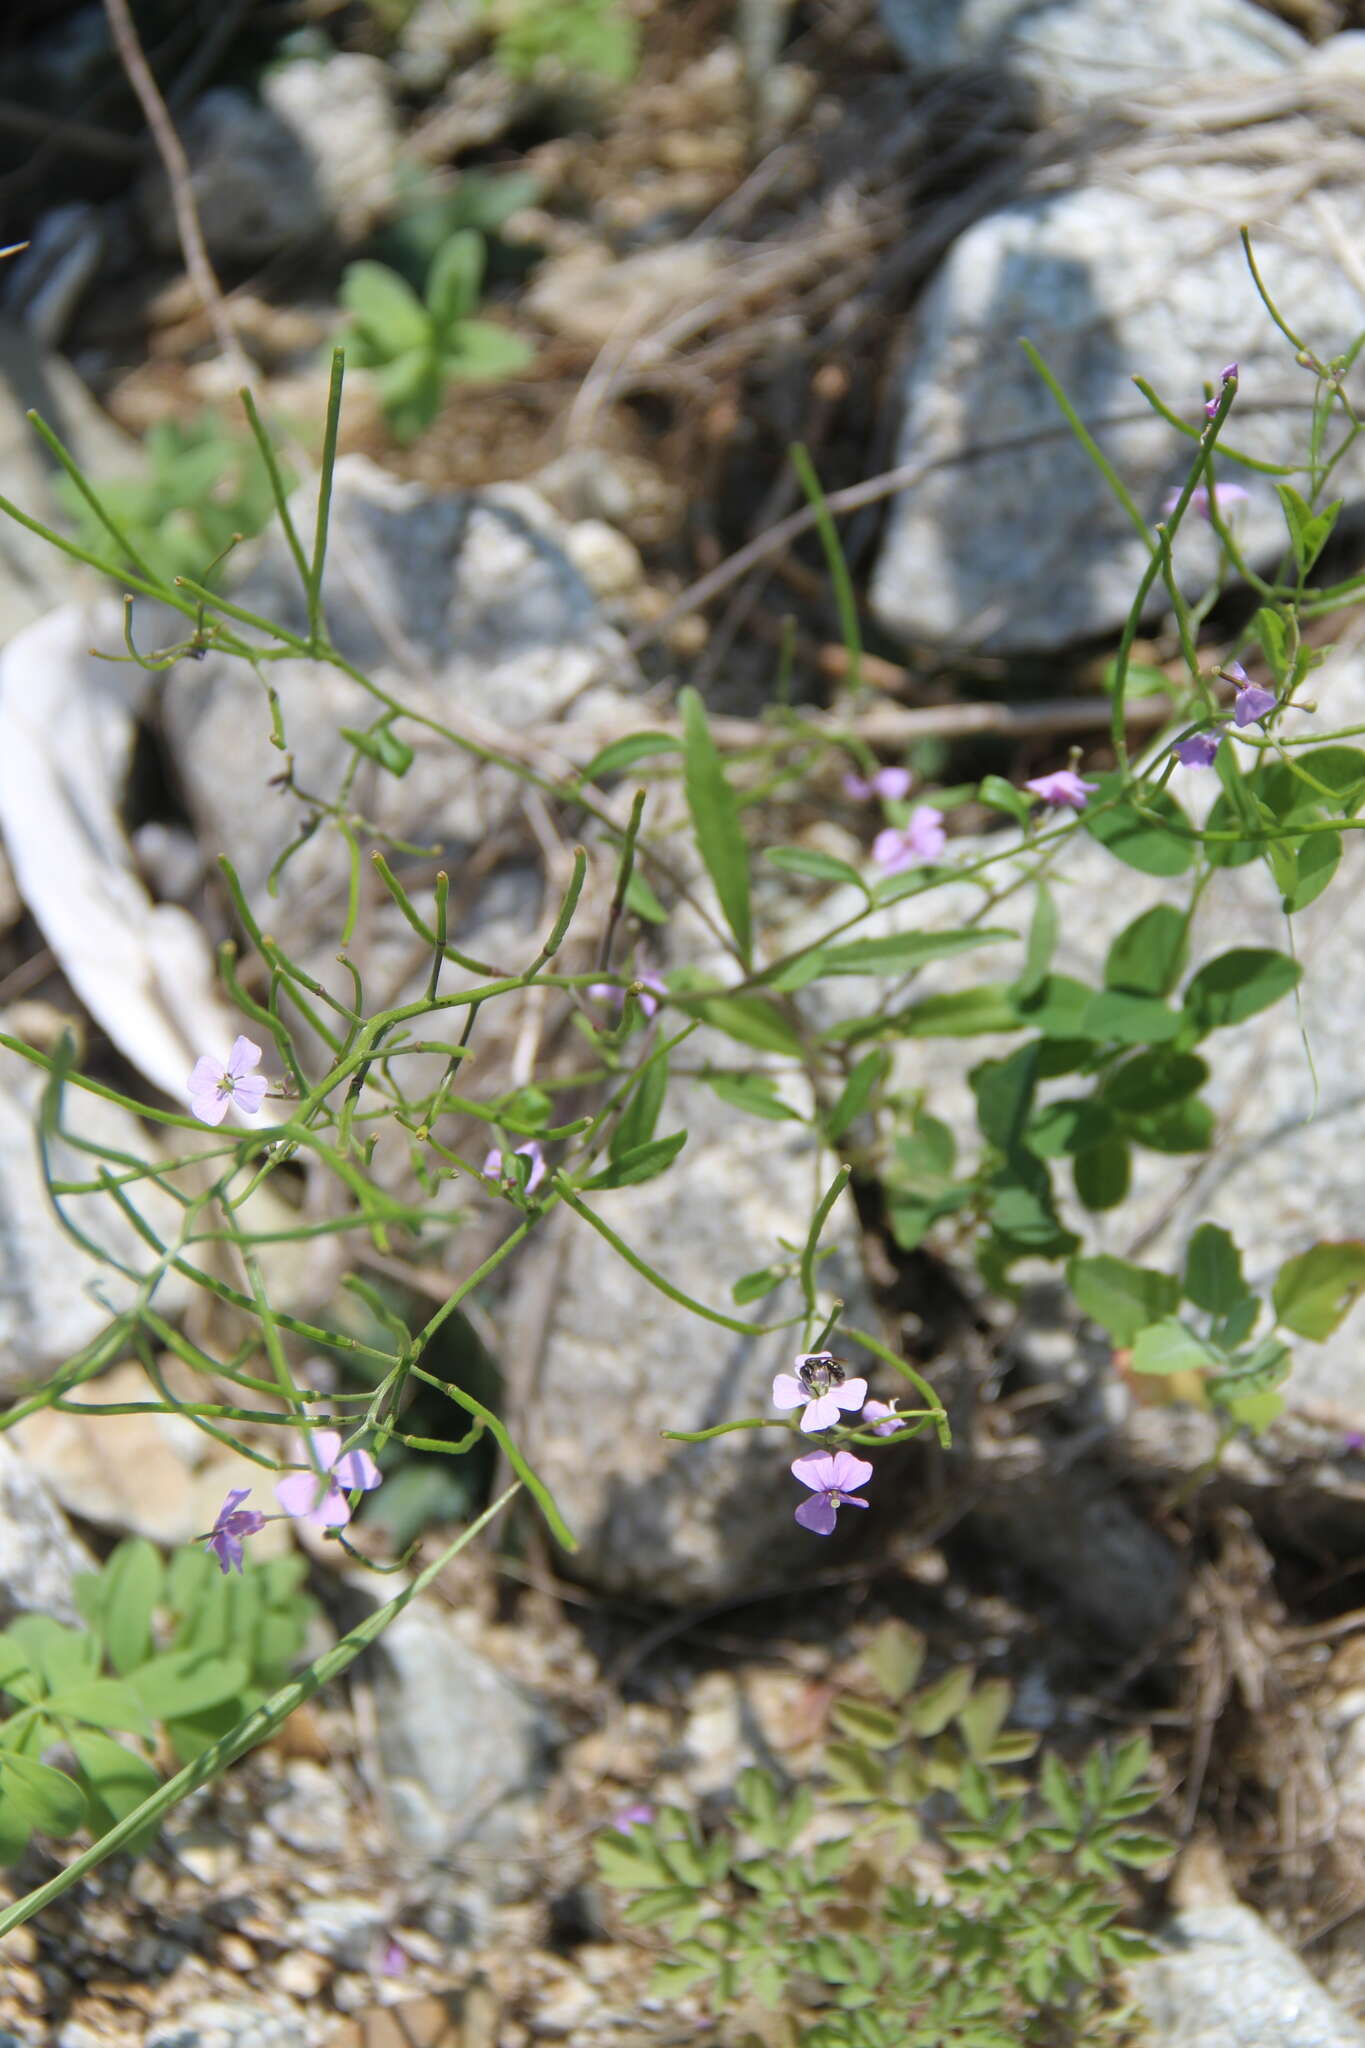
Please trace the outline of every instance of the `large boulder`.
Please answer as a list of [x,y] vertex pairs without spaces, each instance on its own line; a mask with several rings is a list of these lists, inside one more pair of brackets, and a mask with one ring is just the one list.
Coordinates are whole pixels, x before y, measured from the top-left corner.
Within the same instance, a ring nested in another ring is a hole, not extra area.
[[[1244,136],[1202,133],[1216,106],[1208,86],[1141,118],[1133,146],[1093,158],[1083,182],[1035,193],[976,223],[953,247],[913,316],[902,376],[899,463],[923,465],[923,475],[895,501],[873,578],[872,605],[885,628],[910,642],[953,643],[1007,655],[1048,653],[1121,628],[1149,558],[1149,546],[1062,420],[1052,396],[1018,344],[1022,335],[1036,346],[1126,486],[1143,522],[1159,520],[1167,494],[1186,477],[1195,445],[1147,408],[1131,379],[1141,375],[1182,418],[1202,428],[1204,392],[1230,361],[1241,364],[1240,392],[1222,436],[1225,447],[1277,465],[1304,463],[1314,383],[1258,298],[1238,237],[1239,223],[1251,222],[1263,278],[1296,329],[1324,360],[1347,350],[1362,323],[1357,285],[1334,254],[1365,232],[1365,140],[1344,132],[1330,112],[1326,67],[1309,66]],[[1231,515],[1248,560],[1272,563],[1285,543],[1284,523],[1270,479],[1239,468],[1230,452],[1214,459],[1218,480],[1240,482],[1250,495]],[[1213,531],[1192,513],[1175,541],[1175,572],[1189,595],[1202,591],[1217,566]],[[1335,473],[1331,493],[1358,502],[1365,472],[1353,456]],[[1306,166],[1289,188],[1284,161]]]
[[1294,30],[1251,0],[1181,0],[1180,6],[1135,7],[1127,0],[1003,0],[879,0],[883,26],[908,63],[917,71],[939,73],[965,67],[999,69],[1032,89],[1044,114],[1084,106],[1104,97],[1164,86],[1183,76],[1271,76],[1293,62],[1305,46]]

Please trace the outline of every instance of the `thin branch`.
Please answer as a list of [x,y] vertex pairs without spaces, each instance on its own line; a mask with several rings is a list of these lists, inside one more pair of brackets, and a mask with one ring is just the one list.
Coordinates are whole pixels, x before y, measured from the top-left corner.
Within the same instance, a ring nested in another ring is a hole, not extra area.
[[126,0],[103,0],[118,55],[141,106],[168,179],[179,242],[190,278],[212,327],[221,353],[231,366],[236,383],[249,388],[255,385],[254,374],[232,328],[224,293],[211,264],[198,213],[188,159],[141,46]]

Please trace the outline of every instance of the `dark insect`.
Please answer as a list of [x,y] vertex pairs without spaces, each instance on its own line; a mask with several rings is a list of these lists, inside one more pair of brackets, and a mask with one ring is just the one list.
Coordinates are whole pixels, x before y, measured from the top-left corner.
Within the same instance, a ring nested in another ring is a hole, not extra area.
[[803,1356],[796,1365],[796,1375],[813,1399],[818,1398],[832,1388],[843,1384],[847,1376],[845,1366],[829,1351]]

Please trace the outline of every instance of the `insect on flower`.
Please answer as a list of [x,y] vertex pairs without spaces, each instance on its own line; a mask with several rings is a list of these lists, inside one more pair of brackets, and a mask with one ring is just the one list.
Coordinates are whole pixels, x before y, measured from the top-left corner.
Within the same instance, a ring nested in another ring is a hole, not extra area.
[[815,1354],[799,1354],[794,1362],[794,1372],[777,1374],[773,1382],[772,1399],[779,1409],[788,1410],[805,1404],[801,1424],[803,1431],[813,1432],[838,1424],[840,1412],[860,1409],[867,1395],[867,1381],[861,1377],[848,1378],[844,1364],[827,1351]]

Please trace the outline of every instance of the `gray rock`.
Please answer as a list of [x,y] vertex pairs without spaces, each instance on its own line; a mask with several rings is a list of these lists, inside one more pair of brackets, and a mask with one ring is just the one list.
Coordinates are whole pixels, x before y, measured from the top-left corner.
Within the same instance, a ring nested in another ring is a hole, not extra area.
[[[601,1590],[678,1604],[721,1599],[768,1584],[829,1554],[792,1520],[799,1493],[789,1470],[796,1443],[767,1431],[741,1431],[693,1446],[666,1442],[662,1430],[698,1430],[744,1415],[771,1414],[771,1379],[790,1366],[800,1335],[791,1328],[749,1338],[705,1323],[661,1294],[596,1235],[575,1223],[571,1241],[550,1235],[520,1269],[508,1319],[509,1356],[541,1358],[526,1426],[528,1452],[582,1546],[564,1568]],[[784,1258],[780,1241],[805,1240],[818,1168],[807,1130],[794,1124],[753,1123],[698,1088],[665,1104],[659,1134],[686,1126],[690,1141],[667,1174],[654,1182],[587,1198],[638,1255],[687,1293],[723,1311],[766,1324],[795,1313],[800,1297],[792,1281],[749,1310],[734,1310],[728,1292],[740,1276]],[[866,1327],[874,1319],[859,1266],[857,1216],[845,1195],[832,1213],[823,1241],[833,1252],[819,1267],[822,1295],[843,1299],[849,1322]]]
[[[340,652],[403,702],[494,747],[516,749],[529,727],[577,717],[622,700],[604,683],[622,670],[621,644],[557,541],[558,523],[533,491],[511,486],[477,493],[435,494],[389,477],[362,458],[347,458],[337,466],[324,597],[330,632]],[[346,870],[342,850],[330,831],[317,832],[282,871],[277,899],[264,894],[268,870],[310,814],[297,796],[267,789],[282,769],[261,687],[244,662],[211,656],[201,664],[182,664],[169,680],[165,713],[191,804],[207,843],[231,856],[245,890],[283,946],[343,990],[334,959]],[[400,719],[395,730],[415,753],[401,780],[366,762],[354,784],[353,802],[381,831],[440,851],[457,884],[460,862],[514,811],[521,787],[509,770],[484,764],[425,727]],[[292,658],[270,666],[299,787],[326,795],[338,788],[350,750],[340,729],[368,727],[381,709],[360,685],[322,664]],[[305,625],[297,576],[283,540],[271,533],[235,600],[296,631]],[[456,941],[489,949],[535,914],[540,887],[526,864],[523,887],[504,869],[497,899],[485,895],[472,923],[451,926]],[[411,932],[385,904],[368,926],[371,988],[420,973]],[[429,892],[432,860],[423,860],[421,888]],[[301,504],[298,516],[311,527],[312,511]],[[413,862],[393,854],[398,872]]]
[[1284,22],[1249,0],[1181,0],[1180,6],[1135,8],[1127,0],[963,0],[879,0],[883,27],[909,64],[919,71],[942,72],[966,66],[999,68],[1037,92],[1044,114],[1089,104],[1103,97],[1169,85],[1185,75],[1264,75],[1282,70],[1306,49],[1302,39]]
[[1151,2029],[1153,2048],[1294,2048],[1365,2048],[1365,2032],[1344,2012],[1254,1912],[1238,1903],[1198,1905],[1180,1913],[1163,1935],[1163,1955],[1133,1967],[1132,1978]]
[[[12,1398],[90,1342],[137,1292],[138,1281],[94,1262],[57,1221],[42,1173],[37,1128],[46,1072],[0,1047],[0,1398]],[[147,1157],[146,1131],[130,1113],[97,1097],[69,1087],[63,1097],[63,1127],[82,1139],[120,1153]],[[139,1274],[156,1264],[150,1249],[108,1197],[98,1193],[63,1197],[63,1206],[76,1227]],[[94,1175],[92,1157],[58,1135],[48,1146],[54,1178],[87,1181]],[[145,1192],[140,1204],[153,1228],[169,1236],[178,1222],[178,1204],[154,1188]],[[188,1283],[171,1273],[157,1290],[158,1306],[172,1315],[188,1297]],[[25,1017],[0,1013],[0,1028],[25,1038]],[[103,1299],[91,1292],[97,1282]]]
[[505,1833],[509,1804],[539,1779],[550,1733],[546,1717],[533,1701],[457,1635],[450,1616],[430,1602],[419,1600],[403,1610],[384,1632],[370,1668],[378,1709],[378,1739],[393,1827],[407,1848],[435,1863],[469,1839],[488,1841]]
[[80,1619],[71,1590],[74,1574],[95,1568],[95,1561],[76,1539],[42,1483],[8,1443],[0,1440],[0,1627],[24,1613],[44,1614],[73,1625]]
[[[181,136],[190,164],[193,190],[205,239],[212,257],[225,262],[256,263],[326,228],[328,214],[306,150],[297,134],[274,112],[237,87],[216,87],[198,99],[181,126]],[[148,172],[138,194],[153,246],[170,255],[180,247],[165,173],[158,168]]]
[[[103,412],[66,361],[41,347],[18,320],[0,318],[0,470],[4,493],[23,513],[66,532],[71,523],[55,488],[57,466],[24,414],[36,408],[95,482],[134,471],[139,460],[134,445]],[[104,586],[100,578],[12,520],[0,514],[0,646],[20,630],[75,595],[89,596]]]
[[481,0],[417,0],[407,11],[388,62],[406,89],[425,94],[436,92],[455,66],[469,61],[486,41],[487,19]]
[[330,221],[347,240],[364,234],[390,204],[400,137],[386,67],[376,58],[340,51],[320,61],[301,59],[268,71],[261,84],[263,102],[297,138],[309,165],[315,189]]
[[341,1856],[348,1840],[350,1817],[346,1793],[334,1774],[309,1759],[290,1760],[281,1788],[271,1796],[265,1816],[274,1835],[302,1854],[332,1860]]
[[[1185,478],[1193,444],[1146,409],[1130,380],[1141,374],[1183,418],[1201,426],[1204,389],[1234,357],[1241,364],[1240,398],[1224,431],[1226,444],[1275,463],[1303,462],[1311,382],[1255,295],[1234,224],[1255,220],[1260,268],[1278,299],[1325,358],[1348,348],[1360,325],[1359,295],[1322,236],[1291,226],[1281,168],[1258,172],[1249,161],[1203,161],[1187,134],[1167,163],[1099,159],[1088,184],[1023,200],[972,226],[954,246],[915,312],[902,382],[903,412],[897,461],[937,464],[896,500],[875,570],[871,602],[884,627],[912,642],[962,643],[1001,654],[1044,653],[1121,627],[1148,559],[1148,549],[1059,417],[1054,401],[1017,343],[1022,334],[1036,345],[1126,484],[1144,520],[1158,520],[1166,494]],[[1251,496],[1231,514],[1249,561],[1272,563],[1284,545],[1284,521],[1270,481],[1216,458],[1217,479],[1243,482]],[[1213,532],[1196,516],[1186,515],[1174,545],[1176,573],[1187,594],[1202,592],[1217,564]],[[1361,193],[1365,146],[1333,144],[1344,177],[1323,194],[1351,242],[1365,230]],[[1328,135],[1302,119],[1257,128],[1313,161],[1328,161]],[[1362,491],[1362,464],[1350,457],[1333,487],[1354,504]]]

